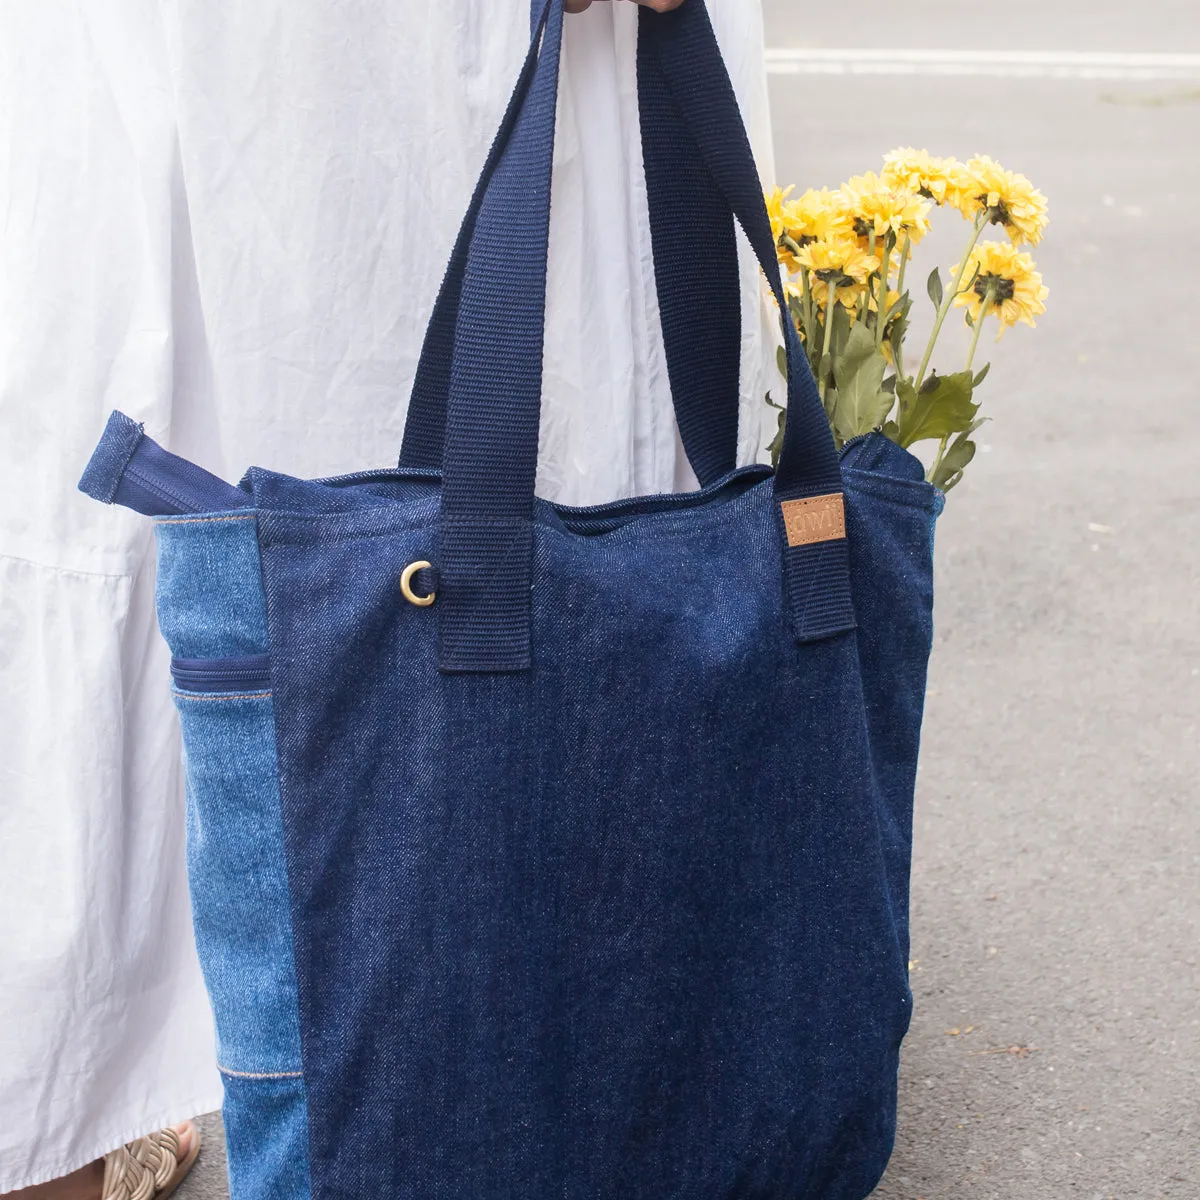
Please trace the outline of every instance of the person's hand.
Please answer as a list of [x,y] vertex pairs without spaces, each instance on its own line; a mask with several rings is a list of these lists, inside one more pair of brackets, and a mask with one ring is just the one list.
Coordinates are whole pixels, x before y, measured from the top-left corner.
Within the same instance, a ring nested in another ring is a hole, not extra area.
[[[670,11],[680,6],[685,0],[635,0],[639,4],[659,12],[665,12]],[[594,0],[566,0],[566,12],[571,13],[578,13],[587,9]]]

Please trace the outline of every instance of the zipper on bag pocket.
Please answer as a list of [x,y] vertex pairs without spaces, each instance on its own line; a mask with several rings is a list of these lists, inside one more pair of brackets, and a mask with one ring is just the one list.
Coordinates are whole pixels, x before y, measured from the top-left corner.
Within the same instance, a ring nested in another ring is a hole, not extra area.
[[265,691],[270,689],[270,659],[268,654],[222,659],[171,659],[171,674],[175,686],[181,690],[192,692],[219,693]]

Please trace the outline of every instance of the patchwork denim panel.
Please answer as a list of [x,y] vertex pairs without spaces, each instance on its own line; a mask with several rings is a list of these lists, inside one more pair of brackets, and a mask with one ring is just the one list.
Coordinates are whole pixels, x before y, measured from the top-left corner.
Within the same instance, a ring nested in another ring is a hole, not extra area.
[[267,622],[254,515],[243,512],[164,518],[155,522],[158,551],[158,613],[160,629],[174,657],[188,659],[231,658],[268,652]]
[[288,878],[284,854],[273,701],[270,688],[267,628],[254,517],[245,513],[163,519],[156,524],[159,551],[158,602],[160,625],[173,653],[174,697],[181,721],[187,794],[187,858],[196,942],[216,1021],[218,1063],[223,1073],[231,1184],[236,1200],[295,1200],[308,1195],[307,1102],[301,1053]]
[[224,1118],[231,1198],[235,1200],[306,1200],[312,1194],[307,1147],[308,1124],[306,1090],[301,1076],[258,1077],[225,1073],[223,1079],[225,1091]]
[[265,1073],[301,1071],[301,1062],[289,903],[276,768],[273,709],[270,694],[197,694],[173,690],[185,738],[185,769],[188,793],[187,856],[197,941],[216,1018],[219,1066],[238,1072]]

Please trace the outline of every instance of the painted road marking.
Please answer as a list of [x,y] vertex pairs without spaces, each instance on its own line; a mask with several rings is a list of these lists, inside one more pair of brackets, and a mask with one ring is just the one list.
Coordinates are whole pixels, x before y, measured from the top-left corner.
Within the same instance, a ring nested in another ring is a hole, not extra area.
[[769,48],[766,52],[768,72],[780,75],[856,75],[1031,78],[1074,80],[1200,80],[1200,53],[1129,53],[1107,52],[939,50],[919,49],[841,49]]

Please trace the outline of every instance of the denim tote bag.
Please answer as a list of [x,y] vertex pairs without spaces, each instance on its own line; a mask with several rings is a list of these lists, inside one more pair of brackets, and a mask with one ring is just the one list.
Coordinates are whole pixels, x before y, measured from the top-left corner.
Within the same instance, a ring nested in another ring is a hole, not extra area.
[[535,498],[551,168],[563,0],[539,0],[529,56],[464,222],[426,337],[398,468],[309,482],[253,467],[236,488],[155,445],[131,419],[114,413],[80,487],[156,518],[159,623],[169,645],[186,761],[189,874],[198,946],[216,1017],[234,1200],[464,1200],[861,1200],[882,1176],[894,1139],[898,1053],[912,1010],[907,975],[911,811],[931,628],[933,527],[943,501],[912,456],[877,434],[837,449],[794,327],[782,320],[789,370],[787,427],[778,469],[736,467],[738,299],[735,217],[782,303],[783,291],[753,158],[702,0],[641,18],[638,59],[644,154],[662,320],[678,424],[702,490],[577,510]]

